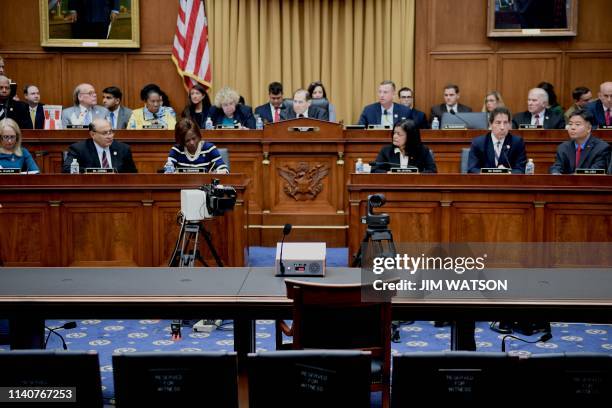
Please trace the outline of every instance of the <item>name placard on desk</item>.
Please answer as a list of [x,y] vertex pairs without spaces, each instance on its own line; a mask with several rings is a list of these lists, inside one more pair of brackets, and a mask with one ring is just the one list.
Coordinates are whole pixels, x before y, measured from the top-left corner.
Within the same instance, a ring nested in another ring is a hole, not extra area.
[[365,125],[344,125],[344,129],[347,130],[362,130],[366,128]]
[[320,128],[318,127],[290,127],[289,126],[288,131],[301,132],[316,132],[320,131]]
[[166,126],[162,124],[152,124],[148,125],[143,125],[142,129],[166,129]]
[[21,174],[20,169],[16,168],[0,168],[0,174]]
[[576,169],[575,174],[580,175],[605,175],[607,170],[603,169],[593,169],[583,168],[580,168]]
[[221,130],[227,130],[240,129],[240,125],[239,124],[235,124],[233,125],[218,125],[217,124],[216,129]]
[[600,126],[599,129],[606,130],[612,130],[612,126]]
[[444,125],[443,129],[448,130],[463,130],[467,129],[467,126],[464,124],[448,124]]
[[86,168],[85,171],[86,174],[106,174],[111,173],[109,174],[115,173],[115,169],[111,168]]
[[521,124],[519,125],[519,129],[531,130],[536,129],[542,129],[544,128],[543,125],[522,124]]
[[176,169],[177,174],[178,173],[205,173],[207,169],[203,168],[188,168],[180,167]]
[[410,167],[412,168],[393,167],[390,170],[391,173],[410,173],[414,174],[414,173],[418,174],[419,172],[418,168]]
[[368,125],[367,128],[369,130],[390,130],[392,126],[388,125]]
[[90,127],[87,125],[80,125],[70,124],[65,127],[68,129],[87,129]]
[[505,168],[481,168],[480,173],[481,174],[511,174],[511,169]]

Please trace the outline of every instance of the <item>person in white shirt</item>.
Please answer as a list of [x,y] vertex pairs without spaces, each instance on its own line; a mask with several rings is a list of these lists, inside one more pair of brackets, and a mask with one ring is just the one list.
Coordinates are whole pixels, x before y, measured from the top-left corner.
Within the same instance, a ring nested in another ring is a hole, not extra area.
[[107,109],[97,104],[97,94],[94,87],[91,84],[83,83],[74,88],[73,95],[73,99],[74,105],[62,111],[62,126],[66,128],[74,126],[78,126],[82,127],[87,126],[95,119],[99,119],[106,118],[109,113]]

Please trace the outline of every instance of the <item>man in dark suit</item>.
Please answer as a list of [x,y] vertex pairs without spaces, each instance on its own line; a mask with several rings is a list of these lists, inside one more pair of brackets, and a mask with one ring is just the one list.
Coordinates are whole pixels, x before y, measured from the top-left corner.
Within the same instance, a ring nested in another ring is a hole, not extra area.
[[594,121],[593,125],[595,128],[607,126],[612,126],[612,82],[605,82],[600,85],[598,100],[589,103],[585,108],[594,116]]
[[118,87],[112,86],[104,89],[103,92],[103,105],[108,111],[108,117],[113,129],[126,129],[129,120],[132,114],[132,110],[126,107],[121,105],[122,99],[122,92]]
[[511,115],[509,110],[504,107],[498,107],[493,110],[489,116],[489,123],[492,129],[488,134],[476,137],[472,142],[469,154],[468,167],[468,173],[480,173],[482,168],[510,168],[514,174],[521,174],[525,173],[526,157],[525,145],[522,138],[509,133],[511,126]]
[[292,108],[286,109],[284,113],[280,113],[283,120],[299,118],[309,118],[329,121],[329,112],[319,107],[311,106],[311,97],[308,91],[304,89],[298,89],[294,94]]
[[44,129],[45,120],[43,108],[44,104],[40,103],[40,92],[38,88],[34,85],[26,85],[24,88],[24,100],[28,105],[30,118],[34,129]]
[[577,168],[586,169],[607,169],[608,161],[610,158],[610,146],[604,141],[596,137],[591,134],[593,117],[589,111],[583,110],[579,110],[572,113],[569,120],[568,132],[570,140],[562,143],[557,150],[555,162],[550,169],[550,174],[574,174]]
[[395,103],[393,101],[396,89],[394,82],[386,80],[379,84],[378,91],[378,102],[373,104],[367,105],[362,112],[358,124],[366,126],[371,125],[383,125],[392,127],[401,121],[406,119],[410,119],[414,120],[414,114],[411,109],[401,104]]
[[255,116],[259,116],[265,124],[279,122],[281,119],[281,113],[284,108],[283,105],[283,85],[279,82],[271,82],[268,87],[269,95],[269,103],[256,107],[255,112]]
[[3,119],[7,117],[14,120],[18,124],[21,129],[32,129],[33,125],[29,113],[27,104],[23,102],[15,100],[11,97],[10,79],[0,74],[0,119]]
[[565,129],[565,120],[562,114],[553,113],[550,109],[547,109],[549,101],[547,92],[543,89],[539,88],[534,88],[529,91],[528,98],[528,111],[522,112],[515,115],[512,121],[513,127],[514,129],[518,129],[522,125],[528,125],[541,127],[545,129]]
[[412,89],[407,87],[402,87],[398,92],[398,97],[401,104],[407,107],[411,110],[411,115],[410,119],[414,121],[419,129],[426,129],[429,127],[425,113],[418,110],[413,107],[414,101],[414,93]]
[[63,173],[69,173],[72,160],[76,159],[79,164],[81,173],[87,168],[113,168],[119,173],[138,173],[133,159],[129,145],[120,142],[114,141],[114,131],[112,130],[110,122],[106,119],[94,119],[89,126],[89,131],[91,138],[84,141],[78,142],[70,146],[63,164]]
[[109,30],[109,24],[115,21],[118,15],[120,6],[120,0],[68,0],[68,6],[70,13],[66,19],[73,24],[72,29],[72,38],[81,39],[107,39]]
[[430,121],[433,121],[436,116],[440,122],[444,113],[453,113],[472,112],[471,108],[458,102],[460,98],[460,91],[458,85],[450,84],[446,85],[443,91],[444,103],[436,105],[431,108],[431,114]]

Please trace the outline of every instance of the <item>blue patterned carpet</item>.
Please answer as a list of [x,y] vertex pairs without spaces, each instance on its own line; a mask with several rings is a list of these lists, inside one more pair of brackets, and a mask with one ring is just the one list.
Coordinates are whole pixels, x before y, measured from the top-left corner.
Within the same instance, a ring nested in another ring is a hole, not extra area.
[[[216,330],[211,333],[194,333],[184,328],[182,340],[175,342],[170,339],[170,320],[90,320],[77,320],[78,328],[63,333],[70,350],[92,350],[99,353],[104,396],[110,403],[114,394],[113,387],[111,357],[114,352],[159,351],[233,351],[233,333],[230,321],[225,330]],[[572,323],[552,323],[553,337],[548,343],[528,344],[510,339],[507,340],[507,350],[514,354],[526,354],[560,352],[601,352],[612,353],[612,325],[603,325]],[[401,342],[392,344],[393,353],[424,351],[443,351],[449,349],[450,332],[448,327],[440,328],[434,327],[432,322],[418,321],[413,324],[401,326]],[[488,322],[478,322],[476,332],[477,347],[479,351],[501,351],[501,336],[490,330]],[[256,327],[257,350],[274,350],[274,322],[270,320],[259,320]],[[251,265],[258,266],[271,265],[273,258],[273,248],[254,248],[251,252]],[[346,265],[346,249],[328,249],[329,265]],[[55,335],[49,339],[49,348],[61,349],[61,343]],[[69,320],[47,321],[47,325],[54,327],[60,326]],[[379,405],[379,398],[375,397],[373,406]],[[0,346],[0,351],[8,350],[8,346]],[[539,336],[535,335],[525,339],[535,340]]]

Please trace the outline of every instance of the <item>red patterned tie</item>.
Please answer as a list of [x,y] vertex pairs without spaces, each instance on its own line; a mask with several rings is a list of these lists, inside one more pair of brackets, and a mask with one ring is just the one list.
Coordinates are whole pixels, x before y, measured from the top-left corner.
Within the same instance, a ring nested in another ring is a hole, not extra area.
[[611,126],[612,124],[612,120],[611,116],[610,109],[607,109],[605,114],[605,118],[606,126]]
[[102,167],[104,168],[108,168],[110,167],[109,164],[106,153],[106,152],[104,149],[102,156]]
[[575,169],[578,169],[579,167],[580,160],[582,147],[581,148],[580,144],[576,150],[575,163]]
[[538,126],[540,125],[539,116],[540,118],[539,114],[537,114],[534,116],[535,120],[535,125]]
[[280,121],[280,108],[276,107],[275,110],[273,122],[275,122],[275,123]]

